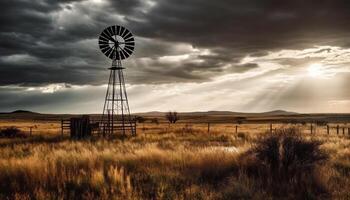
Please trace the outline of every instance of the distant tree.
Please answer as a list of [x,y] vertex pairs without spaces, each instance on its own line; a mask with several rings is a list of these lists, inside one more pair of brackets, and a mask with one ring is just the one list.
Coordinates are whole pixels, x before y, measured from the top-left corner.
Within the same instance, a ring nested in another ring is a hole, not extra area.
[[137,123],[142,123],[142,129],[145,130],[145,125],[144,123],[146,120],[147,119],[141,116],[136,116],[135,119]]
[[158,118],[152,118],[151,121],[151,123],[158,124],[159,124],[159,122]]
[[237,117],[236,116],[235,121],[237,124],[242,124],[246,119],[246,117]]
[[147,119],[141,116],[136,116],[135,119],[138,123],[144,123],[146,120]]
[[179,120],[179,116],[177,112],[174,111],[174,112],[169,111],[165,116],[167,120],[171,123],[175,123]]

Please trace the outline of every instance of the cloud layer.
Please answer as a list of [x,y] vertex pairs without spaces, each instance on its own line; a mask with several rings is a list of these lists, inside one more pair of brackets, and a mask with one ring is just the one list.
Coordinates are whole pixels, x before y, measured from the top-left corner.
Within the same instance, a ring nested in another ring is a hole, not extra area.
[[[134,54],[125,63],[127,80],[131,87],[138,88],[137,93],[141,93],[151,100],[167,99],[166,104],[178,101],[167,96],[163,97],[155,91],[164,91],[176,86],[180,88],[173,98],[183,95],[182,90],[191,91],[189,98],[200,103],[193,104],[193,110],[223,109],[249,111],[280,108],[285,109],[302,110],[303,103],[317,97],[320,105],[343,105],[347,103],[346,88],[349,58],[350,3],[342,0],[303,1],[299,0],[280,1],[276,0],[225,0],[221,1],[197,0],[67,0],[63,1],[41,0],[0,1],[0,94],[3,98],[0,102],[0,109],[9,110],[18,106],[50,111],[51,104],[62,106],[66,95],[72,96],[71,102],[77,101],[90,90],[76,89],[88,87],[103,94],[103,86],[106,82],[110,61],[99,50],[97,40],[100,33],[104,28],[113,24],[119,24],[128,27],[136,37],[136,48]],[[322,85],[328,79],[328,86],[341,87],[336,89],[337,93],[309,96],[318,87],[312,88],[310,82],[322,81]],[[301,76],[307,73],[306,68],[314,63],[322,63],[322,76],[319,81]],[[221,95],[232,95],[232,99],[245,99],[243,104],[235,100],[219,101],[220,106],[210,106],[206,100]],[[166,106],[158,108],[155,103],[144,104],[138,102],[135,88],[136,104],[137,110],[167,110]],[[18,94],[24,94],[20,99],[14,100]],[[141,88],[154,92],[143,93]],[[98,104],[99,98],[90,101]],[[185,105],[173,108],[181,110]],[[317,112],[319,108],[309,110]]]

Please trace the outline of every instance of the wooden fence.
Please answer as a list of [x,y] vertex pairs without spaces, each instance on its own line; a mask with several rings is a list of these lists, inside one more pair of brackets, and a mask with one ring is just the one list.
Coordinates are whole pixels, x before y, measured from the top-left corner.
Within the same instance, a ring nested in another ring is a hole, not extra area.
[[[65,132],[69,132],[71,136],[71,137],[82,138],[80,137],[90,136],[93,134],[100,134],[106,127],[105,125],[107,122],[104,123],[99,120],[87,120],[83,117],[84,118],[77,118],[65,119],[61,120],[61,135],[63,136]],[[135,120],[134,120],[132,125],[125,125],[126,129],[135,128],[136,130],[137,124]],[[118,130],[122,127],[120,126],[114,126],[114,130]]]

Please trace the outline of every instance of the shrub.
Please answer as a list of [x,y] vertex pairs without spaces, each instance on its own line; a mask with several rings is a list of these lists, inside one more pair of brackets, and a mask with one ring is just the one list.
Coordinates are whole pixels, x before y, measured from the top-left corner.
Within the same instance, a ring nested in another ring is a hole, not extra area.
[[323,120],[319,120],[315,121],[316,125],[319,126],[325,126],[329,123],[327,121]]
[[136,116],[135,119],[138,123],[144,123],[146,120],[147,119],[141,116]]
[[159,122],[158,118],[152,118],[151,121],[151,123],[156,124],[157,124],[158,126]]
[[234,121],[238,124],[242,124],[243,122],[247,120],[246,117],[235,117]]
[[328,159],[328,155],[320,149],[321,142],[313,140],[307,140],[301,137],[299,129],[293,128],[283,129],[277,130],[275,134],[268,134],[261,139],[257,143],[250,152],[255,158],[253,162],[255,162],[254,170],[250,170],[251,173],[261,179],[265,186],[269,186],[273,190],[272,193],[276,193],[279,195],[294,192],[298,194],[307,195],[323,193],[326,191],[326,186],[319,183],[317,177],[315,177],[318,167]]
[[177,112],[171,112],[171,111],[167,113],[166,114],[165,116],[167,120],[171,123],[175,123],[179,120],[179,116]]
[[0,137],[5,137],[9,138],[18,137],[25,137],[25,135],[21,130],[16,127],[9,127],[0,131]]

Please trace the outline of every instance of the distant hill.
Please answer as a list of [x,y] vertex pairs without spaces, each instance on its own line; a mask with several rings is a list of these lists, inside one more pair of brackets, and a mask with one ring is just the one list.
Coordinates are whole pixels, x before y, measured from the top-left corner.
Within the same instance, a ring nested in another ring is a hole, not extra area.
[[35,112],[24,110],[16,110],[12,112],[9,113],[17,114],[15,113],[20,114],[40,114]]
[[[190,112],[179,112],[181,122],[210,122],[231,123],[238,119],[236,117],[242,117],[246,118],[246,123],[276,123],[285,122],[289,120],[310,121],[322,120],[329,122],[342,122],[346,123],[350,122],[350,113],[301,113],[291,112],[283,110],[274,110],[272,111],[257,113],[231,112],[233,111],[212,111]],[[50,114],[38,113],[26,110],[17,110],[12,112],[0,113],[0,120],[33,120],[54,121],[58,121],[62,119],[69,119],[73,117],[78,117],[82,114]],[[167,120],[165,120],[165,114],[168,112],[152,111],[153,112],[135,113],[131,113],[134,115],[142,116],[149,119],[152,118],[156,118],[163,122]],[[96,120],[101,119],[101,114],[89,114],[90,118]]]
[[292,115],[299,114],[295,112],[291,112],[282,110],[273,110],[275,111],[263,112],[259,114],[266,115]]
[[[222,115],[240,115],[244,116],[257,115],[270,115],[268,116],[277,115],[294,115],[299,113],[280,110],[275,110],[273,111],[264,112],[258,113],[248,113],[242,112],[224,111],[211,111],[193,112],[181,112],[178,114],[185,115],[189,115],[187,116],[196,115],[217,115],[221,116]],[[164,114],[168,112],[153,111],[152,112],[136,113],[135,112],[136,115],[149,116],[161,116],[166,115]]]

